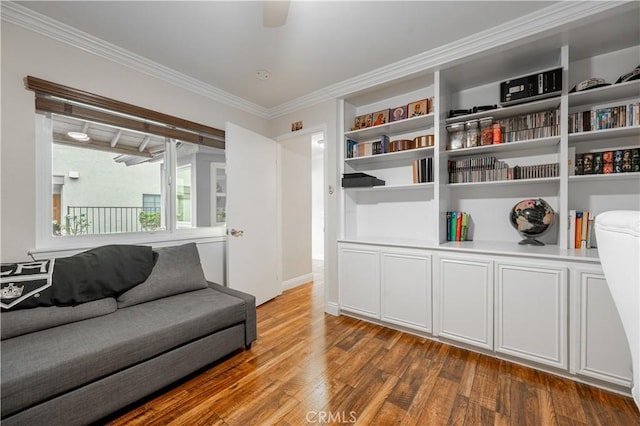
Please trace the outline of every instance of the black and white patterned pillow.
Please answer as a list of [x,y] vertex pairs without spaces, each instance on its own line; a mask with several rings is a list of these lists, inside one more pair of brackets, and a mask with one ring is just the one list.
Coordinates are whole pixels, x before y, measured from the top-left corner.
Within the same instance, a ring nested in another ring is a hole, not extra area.
[[52,280],[55,258],[46,260],[18,263],[9,263],[0,265],[0,307],[4,309],[9,309],[23,301],[31,297],[39,297],[39,293],[52,286]]

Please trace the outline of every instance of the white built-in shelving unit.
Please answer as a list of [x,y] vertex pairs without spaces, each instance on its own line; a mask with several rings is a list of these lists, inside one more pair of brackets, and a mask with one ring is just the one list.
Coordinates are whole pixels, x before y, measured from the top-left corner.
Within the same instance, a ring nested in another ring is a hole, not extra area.
[[[570,113],[640,102],[640,80],[570,94],[571,87],[588,78],[599,77],[610,83],[639,64],[640,46],[637,27],[630,31],[629,10],[637,14],[637,6],[625,5],[618,15],[611,14],[572,30],[570,35],[523,41],[452,61],[340,99],[340,173],[364,172],[386,181],[385,185],[371,188],[340,188],[340,228],[338,242],[339,307],[340,312],[528,365],[628,394],[631,381],[630,358],[618,316],[600,316],[615,309],[600,267],[597,249],[569,249],[568,215],[570,210],[598,212],[621,209],[640,210],[640,172],[574,176],[569,154],[640,148],[640,125],[569,134],[568,118]],[[557,136],[447,151],[447,125],[488,117],[496,120],[557,109],[561,117]],[[559,177],[487,182],[449,183],[448,162],[492,155],[510,166],[559,163]],[[499,103],[501,81],[561,67],[564,90],[547,98],[449,119],[449,111]],[[556,213],[554,226],[541,238],[545,246],[519,246],[520,236],[509,222],[509,212],[518,201],[540,197],[549,203]],[[346,141],[369,142],[386,135],[390,140],[409,139],[433,133],[434,147],[347,159]],[[352,130],[356,117],[427,98],[433,98],[433,112],[427,115],[360,130]],[[470,241],[453,242],[446,239],[446,215],[447,211],[463,211],[471,214]],[[412,165],[415,159],[433,157],[434,182],[413,184]],[[598,350],[604,346],[616,355],[601,357]]]

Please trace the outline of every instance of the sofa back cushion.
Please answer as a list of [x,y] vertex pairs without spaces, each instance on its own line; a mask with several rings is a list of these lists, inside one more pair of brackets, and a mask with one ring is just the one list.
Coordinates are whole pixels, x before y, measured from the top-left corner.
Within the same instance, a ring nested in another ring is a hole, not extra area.
[[104,298],[97,300],[81,304],[74,306],[54,307],[39,307],[31,309],[19,310],[4,312],[0,315],[0,329],[1,339],[3,340],[29,333],[87,319],[105,315],[115,312],[117,308],[117,304],[115,298]]
[[204,289],[208,287],[202,268],[196,244],[190,243],[184,245],[154,249],[158,257],[155,265],[150,275],[145,281],[122,294],[117,299],[118,308],[123,308],[190,291]]

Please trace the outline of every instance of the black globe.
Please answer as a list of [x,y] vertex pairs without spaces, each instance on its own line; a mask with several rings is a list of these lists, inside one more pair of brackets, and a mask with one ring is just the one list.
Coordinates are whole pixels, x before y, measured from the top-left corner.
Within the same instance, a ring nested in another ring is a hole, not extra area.
[[544,245],[539,241],[534,238],[546,233],[553,223],[554,216],[554,212],[550,205],[545,201],[541,199],[527,199],[519,202],[511,209],[510,216],[510,221],[512,225],[525,239],[519,243],[524,244]]

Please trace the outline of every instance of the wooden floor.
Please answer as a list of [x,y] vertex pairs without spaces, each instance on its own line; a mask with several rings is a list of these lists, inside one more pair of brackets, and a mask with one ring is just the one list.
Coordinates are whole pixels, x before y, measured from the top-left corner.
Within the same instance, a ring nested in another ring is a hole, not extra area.
[[640,425],[640,414],[631,399],[514,364],[345,317],[334,317],[323,313],[323,285],[307,284],[291,290],[258,308],[258,340],[250,350],[238,353],[112,421],[111,425],[276,425],[329,424],[394,425],[492,425]]

